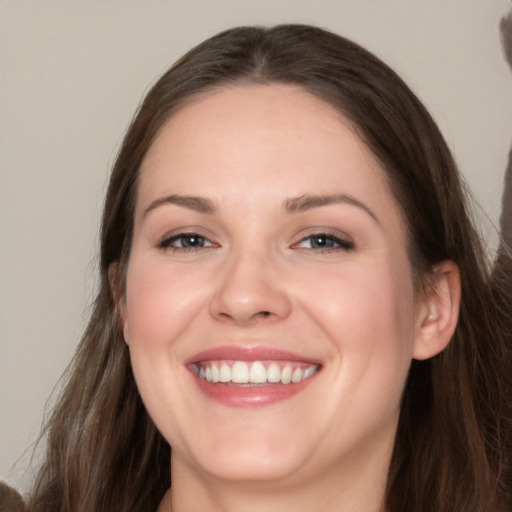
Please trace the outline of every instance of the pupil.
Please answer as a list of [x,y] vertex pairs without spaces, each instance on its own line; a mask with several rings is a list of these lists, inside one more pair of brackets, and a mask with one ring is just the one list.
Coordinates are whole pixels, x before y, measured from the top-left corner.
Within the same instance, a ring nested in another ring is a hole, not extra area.
[[189,236],[185,238],[184,241],[183,245],[186,247],[195,247],[200,246],[200,237],[196,236]]
[[330,240],[327,236],[323,235],[318,235],[320,236],[315,236],[312,241],[312,246],[315,247],[330,247],[333,245],[332,240]]

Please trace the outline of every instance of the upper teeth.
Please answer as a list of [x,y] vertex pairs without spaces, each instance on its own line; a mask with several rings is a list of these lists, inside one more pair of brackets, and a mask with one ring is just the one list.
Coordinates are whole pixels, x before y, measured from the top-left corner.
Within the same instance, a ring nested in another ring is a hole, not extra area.
[[223,361],[221,362],[207,362],[199,364],[198,375],[200,379],[213,383],[231,383],[243,384],[247,383],[251,384],[278,383],[286,384],[299,382],[313,375],[318,369],[318,365],[313,364],[309,365],[296,363],[280,363],[276,362],[264,363],[260,361],[251,362],[241,361]]

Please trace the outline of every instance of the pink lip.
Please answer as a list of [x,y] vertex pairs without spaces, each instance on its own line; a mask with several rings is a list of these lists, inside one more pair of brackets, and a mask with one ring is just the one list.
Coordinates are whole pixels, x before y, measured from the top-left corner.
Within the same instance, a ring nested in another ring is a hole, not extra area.
[[193,356],[186,361],[185,365],[202,361],[213,360],[229,360],[252,361],[263,361],[267,360],[299,362],[304,362],[310,364],[321,364],[320,361],[298,355],[294,353],[270,347],[258,346],[253,347],[231,346],[222,346],[203,351]]
[[[200,391],[209,398],[224,405],[232,407],[256,407],[270,405],[291,398],[305,389],[315,378],[318,372],[309,378],[297,383],[283,384],[239,385],[228,383],[210,383],[199,378],[194,372],[189,371]],[[302,362],[320,365],[319,361],[305,358],[293,353],[267,347],[254,347],[224,346],[207,350],[196,354],[185,363],[187,367],[201,361],[216,360],[265,361],[265,360]]]

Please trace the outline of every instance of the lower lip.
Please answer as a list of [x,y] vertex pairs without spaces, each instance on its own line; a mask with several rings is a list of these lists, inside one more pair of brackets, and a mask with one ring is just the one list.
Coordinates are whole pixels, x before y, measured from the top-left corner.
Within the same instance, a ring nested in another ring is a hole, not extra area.
[[224,405],[232,407],[255,407],[271,405],[291,398],[305,389],[316,375],[316,374],[304,380],[297,383],[283,384],[249,385],[241,385],[222,383],[212,383],[205,381],[194,375],[194,379],[201,392],[211,399]]

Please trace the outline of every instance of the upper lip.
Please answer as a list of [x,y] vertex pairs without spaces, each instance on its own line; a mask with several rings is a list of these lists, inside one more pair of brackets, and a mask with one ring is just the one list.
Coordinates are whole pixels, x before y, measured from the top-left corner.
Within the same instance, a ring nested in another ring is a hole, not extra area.
[[319,361],[313,358],[307,357],[291,352],[267,346],[253,346],[227,345],[208,349],[196,354],[187,360],[185,364],[197,363],[201,361],[216,360],[253,361],[261,361],[270,360],[279,361],[302,362],[320,365]]

